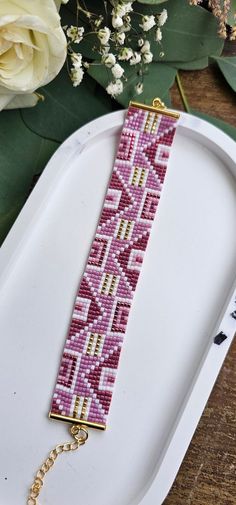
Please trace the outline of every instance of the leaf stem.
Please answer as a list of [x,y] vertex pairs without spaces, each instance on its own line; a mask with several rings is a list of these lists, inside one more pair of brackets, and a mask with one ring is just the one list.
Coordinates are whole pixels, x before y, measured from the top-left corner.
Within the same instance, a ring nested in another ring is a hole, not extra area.
[[187,98],[184,91],[180,77],[179,73],[177,70],[176,77],[176,81],[178,88],[182,101],[184,108],[187,113],[190,113],[190,108],[188,103]]

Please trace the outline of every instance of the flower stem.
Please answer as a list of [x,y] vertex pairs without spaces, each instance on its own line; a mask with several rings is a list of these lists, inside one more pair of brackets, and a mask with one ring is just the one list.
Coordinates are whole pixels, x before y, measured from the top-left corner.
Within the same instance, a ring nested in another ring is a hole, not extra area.
[[178,88],[182,101],[184,108],[187,113],[191,113],[190,108],[182,85],[180,77],[178,70],[176,76],[176,81]]

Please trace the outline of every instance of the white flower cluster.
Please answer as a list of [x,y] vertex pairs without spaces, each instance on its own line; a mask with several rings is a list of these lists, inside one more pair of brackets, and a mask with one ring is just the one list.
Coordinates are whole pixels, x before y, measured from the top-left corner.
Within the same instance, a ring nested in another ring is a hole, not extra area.
[[[108,68],[110,72],[111,79],[106,88],[107,93],[113,97],[115,97],[122,93],[124,89],[124,82],[127,82],[124,69],[119,62],[127,62],[134,70],[137,76],[140,76],[140,81],[135,86],[135,92],[140,95],[144,89],[143,78],[142,80],[144,65],[150,64],[154,58],[150,48],[150,43],[147,39],[147,34],[151,29],[155,27],[155,33],[154,42],[160,43],[162,39],[162,32],[161,28],[167,20],[167,10],[163,9],[159,15],[141,15],[134,12],[133,7],[134,1],[115,0],[111,12],[111,29],[107,25],[103,26],[104,19],[102,15],[96,15],[83,9],[83,14],[86,14],[90,24],[91,29],[90,33],[96,36],[99,46],[95,48],[100,56],[100,64]],[[66,27],[66,33],[69,40],[68,51],[71,61],[71,78],[74,86],[78,86],[82,81],[84,74],[84,70],[90,66],[99,64],[98,61],[89,63],[83,61],[82,54],[74,51],[73,44],[79,44],[89,33],[85,33],[84,26],[72,26]],[[139,34],[136,28],[132,28],[132,16],[135,14],[142,17],[139,26],[141,29]],[[136,50],[130,47],[127,43],[136,39],[138,33],[138,40]],[[134,31],[135,37],[131,39]]]
[[83,38],[84,32],[84,27],[78,27],[71,25],[67,30],[66,32],[69,39],[73,42],[77,44],[80,43]]
[[71,76],[72,82],[74,87],[78,86],[81,82],[83,78],[84,74],[84,71],[82,67],[82,54],[73,52],[71,55],[72,67],[71,72]]
[[131,18],[129,15],[133,10],[132,3],[134,2],[131,2],[119,1],[112,10],[112,24],[113,28],[117,29],[124,33],[126,31],[130,31],[131,27]]
[[166,22],[168,17],[167,10],[163,9],[161,13],[157,16],[152,15],[148,15],[142,16],[142,21],[140,25],[139,26],[144,30],[142,31],[147,32],[155,26],[156,26],[155,39],[159,43],[162,39],[162,33],[161,28]]

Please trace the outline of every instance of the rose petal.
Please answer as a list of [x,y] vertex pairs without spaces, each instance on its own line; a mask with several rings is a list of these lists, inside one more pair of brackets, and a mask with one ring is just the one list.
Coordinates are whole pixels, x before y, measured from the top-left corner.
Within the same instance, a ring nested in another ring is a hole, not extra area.
[[12,99],[5,107],[5,109],[26,108],[32,107],[36,105],[40,99],[40,97],[35,93],[31,93],[33,94],[15,95]]

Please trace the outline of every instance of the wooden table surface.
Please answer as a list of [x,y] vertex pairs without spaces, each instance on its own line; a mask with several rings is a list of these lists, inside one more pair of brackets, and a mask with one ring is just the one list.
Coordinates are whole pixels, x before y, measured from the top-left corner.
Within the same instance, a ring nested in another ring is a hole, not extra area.
[[[231,347],[190,445],[175,481],[163,505],[236,505],[236,338]],[[180,72],[181,80],[190,106],[203,112],[214,116],[236,126],[236,95],[226,83],[217,68],[210,67],[204,70],[191,72]],[[176,84],[171,91],[173,106],[179,109],[183,109]],[[226,51],[236,55],[236,44],[227,47]]]

